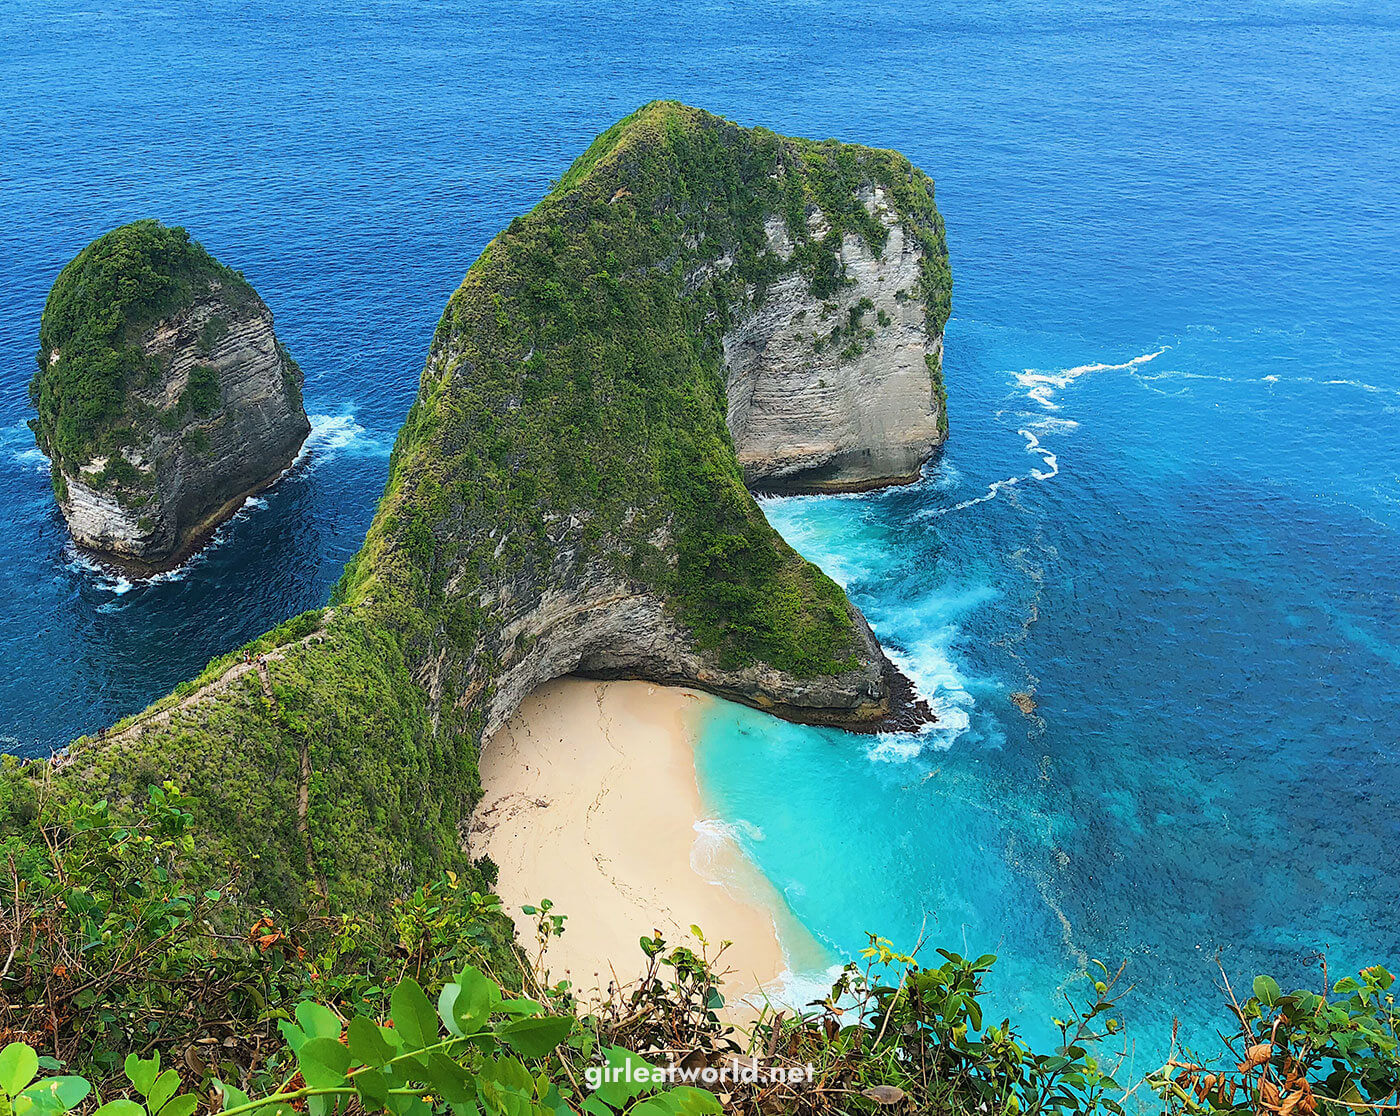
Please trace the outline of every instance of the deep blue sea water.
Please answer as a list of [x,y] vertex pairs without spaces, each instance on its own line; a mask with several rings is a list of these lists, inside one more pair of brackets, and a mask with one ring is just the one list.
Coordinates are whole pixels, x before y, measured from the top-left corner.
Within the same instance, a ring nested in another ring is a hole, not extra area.
[[[1400,955],[1395,909],[1400,875],[1400,284],[1400,11],[1385,3],[871,3],[481,4],[447,1],[158,3],[0,0],[0,746],[37,755],[144,705],[219,653],[324,598],[367,526],[441,306],[488,238],[540,196],[598,130],[652,97],[676,97],[750,124],[899,148],[936,178],[957,283],[945,359],[953,436],[919,486],[856,498],[772,500],[767,513],[794,544],[841,580],[940,711],[940,724],[920,741],[870,740],[786,725],[728,705],[712,714],[699,756],[704,794],[822,943],[839,955],[877,931],[907,946],[923,925],[952,948],[1000,952],[995,998],[1035,1030],[1084,958],[1129,962],[1129,1020],[1151,1049],[1177,1012],[1203,1034],[1220,959],[1232,977],[1265,969],[1300,980],[1326,949],[1333,972]],[[42,301],[60,266],[100,231],[145,215],[185,225],[217,256],[244,270],[276,313],[278,332],[303,366],[316,429],[306,461],[178,577],[135,587],[75,564],[24,419]],[[1034,716],[1013,705],[1012,692],[1034,694]]]

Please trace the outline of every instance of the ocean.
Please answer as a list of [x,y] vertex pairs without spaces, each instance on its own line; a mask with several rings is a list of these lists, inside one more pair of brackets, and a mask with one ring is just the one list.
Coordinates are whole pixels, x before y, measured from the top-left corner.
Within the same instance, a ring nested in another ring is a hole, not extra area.
[[[487,239],[537,200],[598,131],[647,100],[671,96],[749,124],[900,149],[935,178],[956,281],[945,363],[952,437],[918,485],[858,497],[769,499],[766,514],[796,547],[839,579],[940,715],[920,738],[865,738],[789,725],[728,704],[710,713],[698,759],[705,800],[835,959],[881,936],[999,956],[991,1001],[1040,1037],[1086,959],[1127,964],[1125,1014],[1146,1070],[1177,1018],[1204,1042],[1221,1019],[1219,983],[1270,970],[1287,985],[1400,957],[1394,908],[1400,877],[1400,325],[1395,264],[1400,237],[1400,11],[1385,3],[909,3],[477,4],[454,1],[164,3],[10,0],[0,18],[0,748],[37,756],[149,703],[218,654],[325,598],[368,524],[441,307]],[[81,563],[72,552],[25,420],[42,300],[63,262],[108,227],[148,215],[182,226],[256,285],[303,370],[314,431],[300,466],[222,530],[213,549],[172,576],[136,585]]]

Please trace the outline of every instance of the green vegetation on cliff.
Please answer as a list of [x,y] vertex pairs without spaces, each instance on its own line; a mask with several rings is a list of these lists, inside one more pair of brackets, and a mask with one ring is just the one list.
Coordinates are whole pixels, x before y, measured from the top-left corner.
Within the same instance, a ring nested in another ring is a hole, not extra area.
[[[53,781],[47,810],[97,795],[119,807],[143,799],[146,786],[173,779],[199,808],[204,866],[211,879],[237,869],[249,900],[293,911],[311,889],[332,909],[380,920],[389,903],[446,868],[478,887],[485,878],[461,843],[464,824],[479,793],[477,756],[490,702],[505,671],[532,653],[531,637],[508,636],[509,622],[549,593],[602,584],[657,601],[707,672],[756,667],[798,680],[828,678],[857,666],[863,632],[840,587],[783,543],[746,490],[726,425],[722,332],[782,274],[800,268],[816,290],[840,285],[840,236],[859,235],[878,248],[886,234],[859,197],[879,185],[927,252],[923,290],[930,330],[941,329],[949,305],[946,254],[930,181],[898,153],[750,130],[672,102],[649,105],[602,135],[545,199],[494,239],[468,273],[440,321],[415,402],[396,443],[385,493],[363,549],[348,565],[329,612],[295,621],[252,645],[258,664],[230,654],[156,706],[101,736],[77,742]],[[49,372],[116,385],[78,355],[106,352],[120,369],[131,324],[164,313],[218,267],[182,233],[145,222],[100,239],[61,276],[45,316],[44,343],[64,354]],[[120,437],[118,415],[105,424],[73,420],[64,452],[88,453],[84,439]],[[770,251],[768,225],[777,219],[796,247],[787,262]],[[70,399],[42,373],[36,382],[39,399]],[[58,439],[61,417],[41,406],[41,427]],[[9,820],[24,825],[24,793],[16,791]],[[201,406],[194,377],[189,406]]]
[[725,1112],[753,1116],[867,1116],[882,1112],[984,1116],[1124,1116],[1154,1095],[1164,1116],[1347,1116],[1394,1111],[1400,1096],[1400,1036],[1391,973],[1379,965],[1331,982],[1323,965],[1320,990],[1284,988],[1264,974],[1241,996],[1229,989],[1221,1052],[1137,1050],[1122,1023],[1123,976],[1096,962],[1067,987],[1051,1047],[1039,1047],[989,1008],[996,956],[907,955],[873,934],[860,962],[846,963],[827,992],[799,1012],[765,1010],[743,1029],[724,1022],[726,953],[695,928],[683,944],[643,935],[637,969],[624,968],[602,1004],[584,1003],[548,970],[550,943],[566,929],[566,917],[546,900],[523,910],[536,921],[530,957],[500,934],[499,901],[446,872],[393,905],[389,938],[380,949],[352,918],[245,915],[238,902],[238,879],[208,882],[187,875],[197,858],[195,804],[168,783],[120,820],[107,803],[73,802],[33,844],[0,841],[7,877],[0,888],[0,1110],[18,1116],[216,1116],[283,1116],[386,1111],[398,1116],[695,1116]]
[[[152,419],[131,405],[130,391],[159,375],[159,368],[137,345],[142,332],[160,319],[178,310],[217,283],[226,298],[236,303],[257,297],[241,274],[219,263],[181,228],[168,228],[153,220],[141,220],[116,229],[91,242],[61,272],[48,297],[41,320],[38,368],[29,389],[39,416],[30,423],[42,448],[71,472],[98,455],[133,444],[133,426]],[[54,469],[55,484],[61,481],[60,469]]]
[[[942,331],[951,291],[943,234],[930,180],[896,152],[784,138],[762,129],[748,130],[674,102],[650,104],[599,136],[545,200],[492,241],[450,301],[437,330],[421,390],[396,447],[388,490],[364,551],[346,574],[343,598],[432,599],[450,582],[459,601],[500,570],[550,561],[554,516],[586,515],[585,549],[609,551],[620,568],[664,593],[695,638],[727,667],[762,661],[800,676],[832,673],[849,664],[855,645],[844,595],[819,570],[799,559],[768,524],[744,487],[725,422],[724,330],[782,274],[800,268],[820,298],[842,283],[839,252],[842,236],[853,232],[879,250],[888,232],[859,199],[861,187],[882,186],[925,251],[924,290],[930,332]],[[770,249],[766,225],[777,215],[797,247],[786,262]],[[486,554],[466,552],[483,537],[463,528],[487,524],[499,532]],[[816,239],[808,221],[818,213],[830,229]]]

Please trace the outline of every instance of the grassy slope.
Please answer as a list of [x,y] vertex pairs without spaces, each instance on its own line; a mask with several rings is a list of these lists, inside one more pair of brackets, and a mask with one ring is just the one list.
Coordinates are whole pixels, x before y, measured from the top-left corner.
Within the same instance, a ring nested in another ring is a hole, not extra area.
[[[164,715],[111,741],[81,741],[55,780],[56,796],[99,793],[126,799],[157,778],[175,778],[211,819],[209,871],[237,864],[257,900],[292,907],[315,874],[327,880],[334,906],[370,911],[444,864],[481,881],[458,850],[457,827],[479,794],[480,699],[513,649],[500,644],[495,590],[504,582],[536,594],[551,572],[564,523],[579,565],[605,566],[660,594],[712,660],[727,665],[763,661],[798,675],[831,673],[850,657],[854,638],[841,589],[782,542],[745,491],[727,432],[720,336],[731,315],[787,268],[801,266],[817,291],[836,289],[839,237],[846,229],[881,244],[885,232],[853,198],[861,182],[882,182],[930,251],[925,287],[931,327],[940,329],[948,311],[946,259],[930,181],[896,153],[786,139],[671,103],[651,104],[600,136],[548,197],[494,240],[472,268],[442,317],[415,404],[397,440],[386,491],[362,552],[347,567],[329,622],[303,617],[264,638],[273,702],[251,673],[184,706],[174,694]],[[789,265],[767,252],[762,222],[781,213],[800,247]],[[303,747],[311,760],[309,856],[295,816]],[[31,788],[12,778],[0,791],[13,826],[35,811]],[[834,229],[824,242],[807,236],[806,210],[819,203]],[[695,282],[697,271],[724,254],[734,267]],[[196,682],[210,684],[241,656],[227,656]],[[672,544],[657,547],[655,529],[666,528]]]

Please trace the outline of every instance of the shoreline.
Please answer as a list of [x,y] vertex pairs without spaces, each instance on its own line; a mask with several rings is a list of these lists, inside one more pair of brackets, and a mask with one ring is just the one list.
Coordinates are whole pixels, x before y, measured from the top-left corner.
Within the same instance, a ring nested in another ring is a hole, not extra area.
[[699,950],[689,928],[699,925],[713,954],[723,940],[733,942],[721,958],[726,1002],[779,996],[790,973],[828,965],[821,947],[796,920],[782,898],[704,808],[697,782],[694,753],[702,712],[715,698],[697,691],[642,682],[562,678],[538,688],[484,745],[480,765],[485,794],[472,816],[469,843],[472,856],[489,855],[500,869],[498,891],[527,951],[534,953],[535,921],[519,909],[549,897],[554,913],[568,916],[563,935],[550,941],[544,964],[553,980],[570,979],[579,998],[594,1005],[606,997],[609,984],[627,984],[642,973],[645,963],[638,939],[659,930],[669,947],[684,944]]

